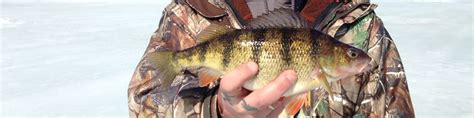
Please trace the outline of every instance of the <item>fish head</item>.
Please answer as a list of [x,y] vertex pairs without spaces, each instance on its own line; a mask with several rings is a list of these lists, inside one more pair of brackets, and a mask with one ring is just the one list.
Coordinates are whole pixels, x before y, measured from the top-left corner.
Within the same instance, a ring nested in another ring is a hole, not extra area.
[[362,73],[369,70],[371,67],[370,63],[372,59],[368,56],[369,55],[362,50],[347,44],[334,40],[328,47],[325,52],[320,58],[320,65],[325,73],[330,76],[329,81],[334,81],[345,78]]

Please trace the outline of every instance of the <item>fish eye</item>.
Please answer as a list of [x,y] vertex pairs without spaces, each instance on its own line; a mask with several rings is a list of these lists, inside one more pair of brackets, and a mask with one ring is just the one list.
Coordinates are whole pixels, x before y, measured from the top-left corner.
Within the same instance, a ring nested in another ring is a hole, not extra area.
[[347,55],[351,58],[356,58],[358,55],[358,53],[356,49],[352,48],[350,48],[347,53]]

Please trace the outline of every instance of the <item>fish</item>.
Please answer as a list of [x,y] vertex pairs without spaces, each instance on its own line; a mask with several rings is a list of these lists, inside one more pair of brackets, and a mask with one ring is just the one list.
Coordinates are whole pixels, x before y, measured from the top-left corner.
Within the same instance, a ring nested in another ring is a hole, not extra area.
[[157,68],[161,73],[159,78],[164,86],[169,86],[176,75],[188,68],[193,68],[197,70],[196,74],[199,79],[199,86],[206,86],[217,80],[224,74],[230,71],[241,64],[249,61],[253,61],[257,63],[259,67],[258,74],[253,78],[245,82],[244,88],[252,91],[260,89],[275,79],[284,70],[292,69],[296,71],[298,78],[294,85],[287,90],[282,96],[291,97],[296,101],[289,103],[287,109],[293,114],[308,100],[304,93],[319,87],[323,87],[330,92],[329,83],[361,73],[367,70],[371,59],[365,52],[357,48],[339,41],[328,35],[320,31],[308,27],[306,23],[296,14],[291,11],[283,10],[278,10],[260,18],[256,18],[244,28],[240,29],[235,29],[224,26],[211,24],[197,35],[199,45],[180,51],[158,51],[147,54],[145,58]]

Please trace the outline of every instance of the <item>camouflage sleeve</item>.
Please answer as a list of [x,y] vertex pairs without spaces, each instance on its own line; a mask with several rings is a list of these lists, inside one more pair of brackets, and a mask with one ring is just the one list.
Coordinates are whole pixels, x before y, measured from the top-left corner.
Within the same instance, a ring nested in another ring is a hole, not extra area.
[[404,70],[400,56],[393,39],[390,36],[379,17],[375,16],[373,18],[371,33],[374,33],[370,37],[368,52],[372,52],[375,65],[378,65],[369,77],[369,81],[368,82],[363,90],[365,94],[364,99],[360,102],[361,106],[360,111],[365,111],[369,116],[400,117],[414,117],[414,112]]
[[[204,112],[209,112],[204,114],[213,114],[209,113],[217,111],[209,109],[216,109],[212,103],[215,103],[214,89],[204,88],[197,87],[197,81],[192,75],[184,74],[177,76],[168,90],[161,89],[161,83],[159,78],[156,76],[160,74],[155,68],[142,58],[137,66],[129,85],[128,92],[129,115],[134,118],[139,117],[206,117],[204,116],[199,116]],[[182,2],[184,0],[176,0],[167,6],[163,12],[159,27],[152,36],[144,55],[157,50],[180,50],[194,46],[196,41],[193,38],[197,33],[210,24],[208,20],[198,13],[193,10],[190,6]]]

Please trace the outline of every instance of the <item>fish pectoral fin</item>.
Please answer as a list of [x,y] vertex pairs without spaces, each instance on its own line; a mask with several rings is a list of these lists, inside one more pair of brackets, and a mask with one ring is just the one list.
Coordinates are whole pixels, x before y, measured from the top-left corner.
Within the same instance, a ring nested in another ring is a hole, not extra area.
[[312,96],[312,91],[308,91],[306,96],[306,100],[304,104],[304,107],[307,109],[311,107],[312,103],[311,104]]
[[223,74],[219,71],[215,69],[207,67],[199,67],[197,71],[197,75],[199,79],[199,86],[202,87],[210,85],[211,83],[217,81],[215,80],[219,80],[222,75]]
[[308,94],[306,93],[304,94],[292,97],[291,101],[286,105],[285,110],[288,115],[293,116],[304,106],[302,105],[308,104],[310,104],[306,102],[308,102],[308,96],[307,98]]
[[327,76],[323,75],[321,75],[323,76],[319,78],[320,80],[323,84],[322,84],[324,89],[327,91],[331,99],[332,101],[334,97],[333,98],[333,93],[330,85],[327,79]]
[[333,100],[333,93],[330,85],[327,79],[328,78],[321,68],[316,68],[313,73],[313,77],[315,77],[319,82],[320,80],[320,82],[325,90],[327,91],[331,99]]

